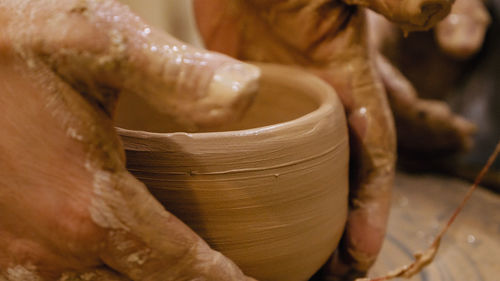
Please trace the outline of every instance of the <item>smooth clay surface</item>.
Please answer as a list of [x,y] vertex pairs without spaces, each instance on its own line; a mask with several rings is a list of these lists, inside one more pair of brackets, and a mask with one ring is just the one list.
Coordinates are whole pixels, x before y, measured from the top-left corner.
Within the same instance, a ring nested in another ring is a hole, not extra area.
[[125,95],[117,108],[118,131],[124,142],[127,155],[127,167],[137,177],[146,184],[155,197],[169,210],[190,226],[212,246],[236,262],[246,274],[263,281],[305,281],[316,272],[334,251],[342,234],[347,214],[348,176],[348,140],[346,123],[342,107],[332,88],[317,78],[295,69],[261,64],[263,73],[260,92],[245,118],[216,132],[185,133],[188,129],[171,124],[168,117],[160,114],[144,103],[132,96]]

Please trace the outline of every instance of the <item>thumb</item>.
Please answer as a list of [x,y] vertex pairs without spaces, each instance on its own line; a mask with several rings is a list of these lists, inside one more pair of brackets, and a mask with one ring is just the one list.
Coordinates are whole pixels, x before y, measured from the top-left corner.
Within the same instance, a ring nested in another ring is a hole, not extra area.
[[482,0],[457,0],[452,9],[451,14],[438,24],[435,29],[435,36],[441,49],[448,54],[457,58],[467,58],[475,54],[482,46],[487,29],[491,21],[491,18]]
[[[6,29],[13,42],[18,42],[27,56],[34,56],[50,66],[61,78],[89,100],[112,116],[119,94],[124,91],[132,92],[144,98],[161,111],[170,115],[181,121],[203,126],[221,123],[225,121],[238,118],[250,103],[258,87],[259,69],[226,56],[191,47],[148,25],[140,18],[131,12],[128,7],[114,0],[90,1],[69,0],[62,4],[51,1],[38,1],[25,10],[14,8],[16,12],[26,14],[9,19]],[[27,17],[36,19],[20,32],[18,27],[26,24]],[[45,21],[49,24],[38,24]]]

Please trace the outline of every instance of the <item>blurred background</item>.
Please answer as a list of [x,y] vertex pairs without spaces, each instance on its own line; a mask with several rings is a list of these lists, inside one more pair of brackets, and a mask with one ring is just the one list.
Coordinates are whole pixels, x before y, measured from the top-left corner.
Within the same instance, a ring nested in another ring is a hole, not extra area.
[[[400,48],[405,49],[405,57],[400,59],[399,67],[401,71],[413,84],[422,98],[438,99],[447,102],[453,111],[476,124],[478,130],[474,137],[474,145],[470,151],[447,157],[437,157],[430,162],[428,160],[433,158],[426,155],[426,159],[420,159],[415,155],[400,154],[400,166],[411,171],[420,171],[448,173],[458,177],[473,180],[489,157],[500,137],[500,0],[486,0],[486,4],[492,20],[486,35],[484,43],[480,51],[468,59],[458,59],[447,55],[438,48],[433,32],[419,32],[411,33],[406,40],[402,40]],[[490,172],[481,184],[500,193],[500,161],[496,161]]]
[[[420,97],[443,100],[449,104],[454,112],[459,114],[477,125],[478,130],[474,138],[474,145],[470,151],[464,153],[451,155],[413,153],[406,151],[400,151],[399,158],[399,164],[400,168],[413,173],[444,173],[469,180],[473,180],[492,152],[500,137],[500,0],[487,0],[486,4],[492,20],[482,48],[478,53],[468,59],[458,59],[447,55],[441,51],[436,43],[433,32],[415,32],[399,42],[398,48],[405,51],[395,59],[400,70],[413,84],[418,91]],[[192,4],[190,0],[122,0],[152,25],[162,28],[181,40],[197,46],[202,46],[192,14]],[[497,161],[493,168],[483,181],[483,185],[495,191],[500,193],[500,161]]]

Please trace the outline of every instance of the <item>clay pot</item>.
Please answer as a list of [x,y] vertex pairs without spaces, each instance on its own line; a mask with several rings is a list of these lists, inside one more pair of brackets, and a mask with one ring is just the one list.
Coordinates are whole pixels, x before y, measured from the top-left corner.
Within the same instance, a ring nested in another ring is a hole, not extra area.
[[299,70],[278,66],[262,65],[263,77],[259,94],[245,118],[219,132],[171,133],[175,128],[170,125],[167,117],[160,114],[140,100],[132,96],[124,96],[118,107],[117,116],[118,134],[122,137],[126,151],[128,169],[138,178],[145,183],[152,193],[164,206],[192,228],[212,246],[236,262],[246,274],[261,280],[305,281],[316,272],[334,251],[342,234],[347,212],[348,182],[348,141],[346,123],[342,106],[332,88],[319,79]]

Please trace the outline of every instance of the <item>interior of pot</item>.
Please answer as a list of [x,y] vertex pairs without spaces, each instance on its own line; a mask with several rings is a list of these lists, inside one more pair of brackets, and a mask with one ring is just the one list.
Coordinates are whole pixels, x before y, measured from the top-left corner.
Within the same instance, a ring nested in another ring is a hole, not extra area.
[[[230,131],[251,129],[290,121],[310,113],[319,108],[321,102],[319,98],[308,93],[309,89],[297,87],[297,85],[289,81],[294,77],[285,77],[276,80],[276,76],[272,77],[267,77],[265,71],[261,81],[260,89],[252,105],[242,119],[229,124],[214,128],[205,128],[196,132]],[[161,133],[184,132],[189,132],[193,130],[180,124],[176,124],[171,116],[160,112],[141,98],[131,93],[123,93],[118,104],[115,118],[117,126],[125,129]]]

